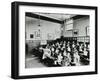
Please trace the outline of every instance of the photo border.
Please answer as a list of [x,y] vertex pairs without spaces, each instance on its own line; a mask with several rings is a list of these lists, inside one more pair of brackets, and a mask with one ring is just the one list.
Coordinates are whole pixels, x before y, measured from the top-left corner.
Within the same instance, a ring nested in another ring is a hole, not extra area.
[[[97,66],[98,68],[97,55],[98,57],[97,53],[98,49],[97,47],[98,43],[97,38],[98,40],[97,36],[98,37],[97,33],[98,27],[97,29],[98,20],[97,22],[98,15],[97,17],[98,13],[97,15],[98,11],[98,8],[95,6],[89,6],[73,5],[55,4],[43,3],[39,3],[23,2],[12,2],[11,11],[11,26],[12,24],[11,33],[11,78],[15,79],[19,79],[32,78],[36,78],[51,77],[65,76],[80,75],[85,75],[92,74],[96,74],[98,73],[98,69]],[[95,51],[95,71],[85,72],[68,73],[50,74],[36,75],[32,75],[20,76],[19,73],[19,48],[18,50],[19,46],[19,6],[22,6],[20,5],[29,6],[35,6],[50,7],[65,8],[71,8],[75,9],[73,8],[80,9],[87,9],[94,10],[95,12],[95,49],[94,47]]]

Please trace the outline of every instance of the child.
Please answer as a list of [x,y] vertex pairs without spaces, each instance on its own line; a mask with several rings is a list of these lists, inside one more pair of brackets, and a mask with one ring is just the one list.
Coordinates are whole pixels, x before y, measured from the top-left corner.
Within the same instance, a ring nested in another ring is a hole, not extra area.
[[57,59],[58,64],[61,65],[62,60],[63,58],[61,54],[61,52],[60,52]]
[[84,53],[83,51],[85,57],[86,56],[87,56],[88,53],[85,47],[84,49]]
[[69,58],[67,56],[65,59],[65,66],[70,66]]
[[67,55],[69,63],[71,63],[71,56],[69,52],[68,51]]
[[76,65],[80,65],[80,55],[79,57],[78,52],[75,48],[74,53],[74,62]]

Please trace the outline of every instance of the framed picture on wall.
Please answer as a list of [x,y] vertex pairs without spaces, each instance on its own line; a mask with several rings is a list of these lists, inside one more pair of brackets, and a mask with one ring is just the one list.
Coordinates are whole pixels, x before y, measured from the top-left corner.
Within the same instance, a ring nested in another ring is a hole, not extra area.
[[86,28],[86,36],[89,36],[90,32],[89,27],[88,25]]
[[30,34],[30,38],[34,38],[34,34]]
[[[97,7],[95,6],[89,6],[71,5],[42,3],[21,2],[12,2],[12,29],[12,45],[11,64],[11,77],[14,79],[36,78],[46,77],[65,76],[80,75],[97,74],[97,17]],[[89,36],[90,40],[86,44],[84,41],[80,43],[76,40],[79,34],[81,37],[79,38],[83,39],[83,35],[84,37],[86,35],[86,31],[90,33]],[[52,41],[47,38],[49,32],[51,37],[51,34],[55,33],[56,28],[60,33],[56,35],[53,35],[54,39]],[[40,30],[35,33],[35,35],[40,38],[36,40],[32,39],[33,43],[30,43],[31,39],[29,38],[34,38],[33,30],[36,30],[38,27],[39,29]],[[90,27],[85,29],[86,25],[90,25],[88,26]],[[76,36],[75,40],[74,41],[73,37]],[[28,50],[31,50],[27,52],[24,52],[28,49]],[[68,32],[70,31],[69,30],[73,31],[73,32]],[[75,35],[73,36],[72,37],[72,33]],[[66,28],[67,25],[67,30],[64,28]],[[73,53],[73,57],[72,55],[71,53]],[[66,30],[66,34],[65,31],[65,29]],[[74,30],[77,29],[79,30]]]
[[79,30],[78,29],[74,29],[73,32],[73,37],[77,37],[79,32]]

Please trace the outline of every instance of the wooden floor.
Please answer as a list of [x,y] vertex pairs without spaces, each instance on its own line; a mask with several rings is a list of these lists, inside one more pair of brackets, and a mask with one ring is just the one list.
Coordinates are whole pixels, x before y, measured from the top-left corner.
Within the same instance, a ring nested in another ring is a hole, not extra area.
[[39,61],[38,57],[33,56],[35,55],[29,54],[27,55],[26,56],[25,62],[26,60],[25,64],[25,68],[35,68],[36,67],[37,68],[46,67],[44,64]]

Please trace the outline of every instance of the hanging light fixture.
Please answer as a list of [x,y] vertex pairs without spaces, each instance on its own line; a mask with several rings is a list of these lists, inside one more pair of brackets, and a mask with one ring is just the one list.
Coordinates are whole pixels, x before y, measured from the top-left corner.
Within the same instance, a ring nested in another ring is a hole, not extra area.
[[63,35],[63,14],[61,14],[61,21],[62,21],[60,29],[61,30],[60,33],[61,38]]
[[40,13],[39,15],[38,22],[38,26],[42,26],[40,24]]
[[40,14],[39,12],[38,19],[38,38],[39,36],[41,40],[41,25],[40,18]]

